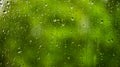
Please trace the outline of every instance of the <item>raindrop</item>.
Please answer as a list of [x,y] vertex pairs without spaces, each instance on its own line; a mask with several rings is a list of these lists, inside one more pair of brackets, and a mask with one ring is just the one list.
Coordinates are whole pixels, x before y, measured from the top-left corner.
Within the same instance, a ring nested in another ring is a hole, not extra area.
[[72,16],[71,21],[74,21],[74,18]]
[[68,60],[70,60],[70,57],[67,57]]
[[75,42],[72,42],[73,45]]
[[43,22],[40,22],[41,25]]
[[103,59],[104,58],[99,59],[102,61]]
[[93,5],[94,3],[95,2],[91,1],[90,4]]
[[117,12],[118,10],[119,12],[120,8],[117,8]]
[[100,24],[103,24],[104,21],[102,20],[101,19]]
[[42,58],[38,57],[37,60],[40,60]]
[[9,60],[6,64],[8,65],[9,64]]
[[100,53],[100,55],[103,55],[103,53]]
[[2,5],[4,4],[0,2],[0,7],[4,6]]
[[11,2],[7,1],[7,5],[10,5],[10,3]]
[[49,4],[45,4],[45,7],[49,6],[47,5]]
[[3,2],[4,1],[0,0],[0,7],[3,7]]
[[22,51],[18,51],[18,54],[22,53]]
[[32,43],[32,40],[28,41],[31,43]]
[[41,16],[44,16],[44,14],[41,14]]
[[88,26],[86,24],[82,24],[83,28],[86,28]]
[[5,31],[3,28],[2,32],[4,33]]
[[104,0],[106,4],[108,1],[108,0]]
[[19,46],[18,50],[22,49],[20,48]]
[[55,46],[58,47],[58,44]]
[[55,20],[54,18],[53,22],[57,22],[56,18]]
[[71,5],[70,9],[72,10],[73,8]]
[[66,24],[62,24],[62,27],[66,26],[64,25]]
[[113,39],[108,39],[108,43],[112,43],[113,41]]
[[2,62],[0,62],[0,67],[2,64]]
[[66,64],[66,62],[63,63]]
[[115,56],[114,52],[113,55],[114,56]]
[[67,48],[67,45],[65,45],[64,48]]
[[42,46],[43,45],[39,45],[39,50]]
[[54,19],[53,22],[57,22],[61,20],[59,19]]
[[2,12],[5,14],[7,14],[7,11],[5,10]]
[[78,44],[78,48],[79,47],[82,45]]

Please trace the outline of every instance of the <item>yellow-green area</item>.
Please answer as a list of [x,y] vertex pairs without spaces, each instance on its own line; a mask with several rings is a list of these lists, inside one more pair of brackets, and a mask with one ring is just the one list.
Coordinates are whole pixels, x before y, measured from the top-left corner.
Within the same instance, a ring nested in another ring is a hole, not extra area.
[[120,67],[120,13],[120,0],[0,0],[0,67]]

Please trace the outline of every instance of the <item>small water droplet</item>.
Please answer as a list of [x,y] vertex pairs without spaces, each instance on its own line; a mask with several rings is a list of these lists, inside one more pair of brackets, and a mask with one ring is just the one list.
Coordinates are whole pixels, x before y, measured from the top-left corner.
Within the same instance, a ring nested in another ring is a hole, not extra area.
[[72,10],[73,8],[71,5],[70,9]]
[[0,67],[2,64],[2,62],[0,62]]
[[39,45],[39,49],[41,49],[42,45]]
[[4,6],[2,5],[4,4],[0,2],[0,7]]
[[55,20],[54,18],[53,22],[57,22],[56,18]]
[[62,27],[66,26],[64,25],[66,24],[62,24]]
[[101,19],[100,24],[103,24],[104,21],[102,20]]
[[74,18],[72,16],[71,21],[74,21]]
[[10,3],[11,2],[7,1],[7,5],[10,5]]
[[101,52],[100,55],[103,55]]
[[66,62],[63,63],[66,64]]
[[22,49],[20,48],[19,46],[18,50]]
[[37,60],[40,60],[42,58],[38,57]]
[[32,40],[28,41],[31,43],[32,43]]
[[75,42],[72,42],[73,45]]
[[78,44],[78,48],[79,47],[82,45]]
[[67,45],[63,46],[66,48],[67,48]]
[[22,53],[22,51],[18,51],[18,54]]
[[113,39],[108,39],[108,43],[113,43]]
[[113,55],[114,56],[115,56],[114,52]]
[[102,61],[103,59],[104,58],[99,59]]
[[6,64],[8,65],[9,64],[9,60]]
[[7,14],[7,11],[5,10],[2,12],[5,14]]
[[0,7],[3,7],[3,2],[4,1],[0,0]]
[[47,5],[49,4],[45,4],[45,7],[49,6]]
[[2,32],[4,33],[5,31],[3,28]]
[[70,57],[67,57],[68,60],[70,60]]

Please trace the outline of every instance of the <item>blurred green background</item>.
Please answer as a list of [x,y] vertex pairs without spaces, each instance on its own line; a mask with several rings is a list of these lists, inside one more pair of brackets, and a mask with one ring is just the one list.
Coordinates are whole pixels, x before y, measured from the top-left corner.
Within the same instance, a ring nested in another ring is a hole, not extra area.
[[120,0],[0,0],[0,67],[120,67]]

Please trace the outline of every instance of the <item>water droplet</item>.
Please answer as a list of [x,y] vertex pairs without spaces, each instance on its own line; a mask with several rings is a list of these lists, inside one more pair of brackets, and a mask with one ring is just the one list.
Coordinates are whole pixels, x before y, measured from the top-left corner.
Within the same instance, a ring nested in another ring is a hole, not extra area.
[[64,25],[66,24],[62,24],[62,27],[66,26]]
[[32,40],[28,41],[31,43],[32,43]]
[[70,57],[67,57],[68,60],[70,60]]
[[39,49],[41,49],[42,45],[39,45]]
[[42,58],[38,57],[37,60],[40,60]]
[[3,28],[2,32],[4,33],[5,31]]
[[79,47],[82,45],[78,44],[78,48]]
[[103,59],[104,58],[99,59],[102,61]]
[[49,4],[45,4],[45,7],[49,6],[47,5]]
[[20,48],[19,46],[18,50],[22,49]]
[[101,52],[100,55],[103,55]]
[[10,3],[11,2],[7,1],[7,5],[10,5]]
[[113,43],[113,39],[108,39],[108,43]]
[[8,65],[9,64],[9,60],[6,64]]
[[71,5],[70,9],[72,10],[73,8]]
[[5,10],[2,12],[5,14],[7,14],[7,11]]
[[54,18],[53,22],[57,22],[56,18],[55,20]]
[[0,7],[3,7],[3,0],[0,0]]
[[22,53],[22,51],[18,51],[18,54]]
[[0,2],[0,7],[4,6],[2,5],[4,4]]
[[101,19],[100,24],[103,24],[104,21],[102,20]]
[[115,56],[114,52],[113,55],[114,56]]
[[67,45],[65,45],[64,48],[67,48]]
[[58,44],[55,46],[58,47]]
[[2,62],[0,62],[0,67],[2,64]]
[[72,42],[73,45],[75,42]]
[[105,3],[109,2],[107,1],[109,0],[104,0]]
[[72,16],[71,21],[74,21],[74,18]]
[[63,63],[66,64],[66,62]]

